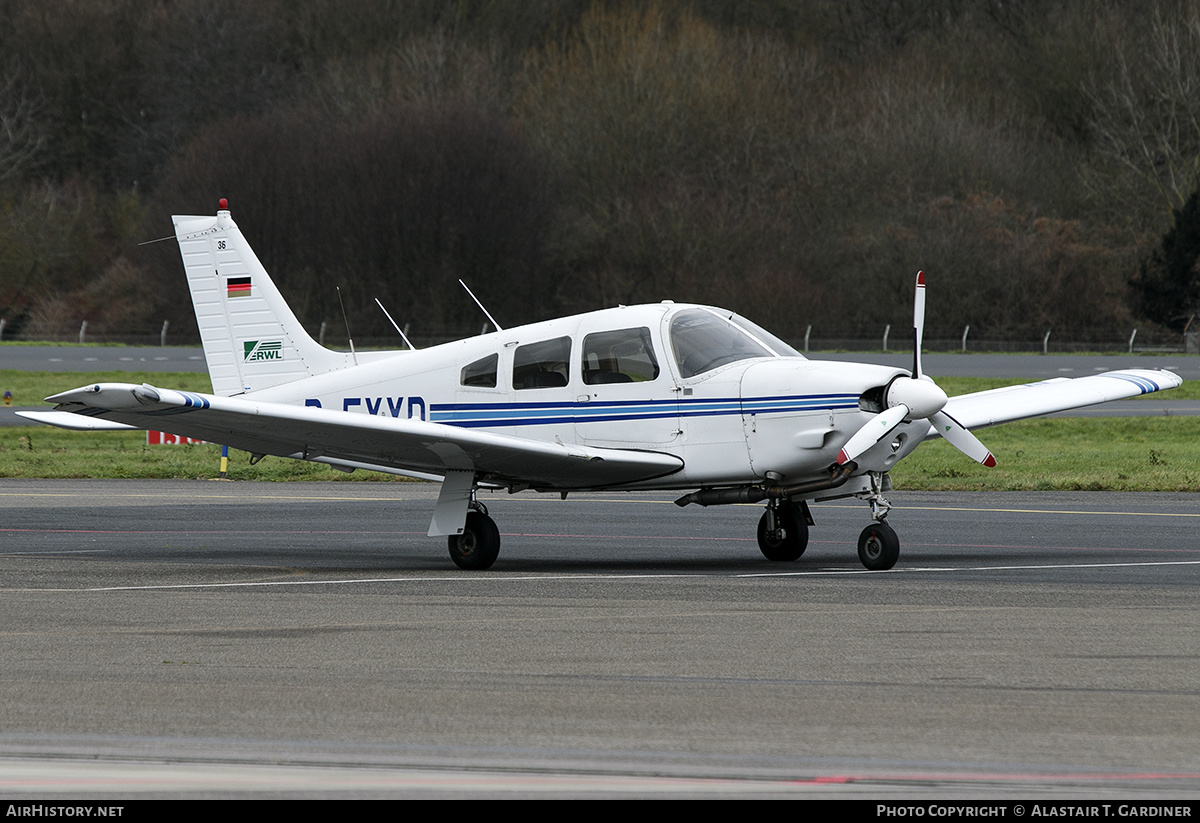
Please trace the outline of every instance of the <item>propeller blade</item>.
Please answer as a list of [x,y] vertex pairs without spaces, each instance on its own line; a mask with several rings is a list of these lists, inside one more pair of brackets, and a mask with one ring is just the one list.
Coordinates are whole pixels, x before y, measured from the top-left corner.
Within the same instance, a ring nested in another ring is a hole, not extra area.
[[909,410],[907,406],[900,404],[887,409],[873,417],[850,438],[840,451],[835,461],[840,465],[856,459],[885,438],[908,416]]
[[997,464],[994,456],[978,438],[951,416],[943,411],[939,411],[929,418],[938,433],[960,451],[977,462],[988,467],[993,467]]
[[945,393],[929,378],[923,374],[921,360],[925,315],[925,277],[922,271],[917,273],[914,301],[913,322],[914,359],[911,378],[897,377],[888,384],[885,397],[888,408],[873,417],[852,435],[837,455],[836,462],[840,466],[855,460],[882,441],[907,418],[927,420],[943,438],[968,457],[988,467],[994,467],[997,461],[984,444],[960,423],[942,410],[947,401]]
[[913,379],[920,379],[923,374],[921,359],[925,314],[925,274],[920,270],[917,274],[914,302],[913,326],[914,340],[914,363],[912,373]]

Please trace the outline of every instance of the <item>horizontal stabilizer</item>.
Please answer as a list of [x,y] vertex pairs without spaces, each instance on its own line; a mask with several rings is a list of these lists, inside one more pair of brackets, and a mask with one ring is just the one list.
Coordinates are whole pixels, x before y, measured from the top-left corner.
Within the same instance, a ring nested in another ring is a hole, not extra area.
[[137,430],[137,427],[64,411],[17,411],[16,415],[34,422],[74,430],[104,431],[131,430]]

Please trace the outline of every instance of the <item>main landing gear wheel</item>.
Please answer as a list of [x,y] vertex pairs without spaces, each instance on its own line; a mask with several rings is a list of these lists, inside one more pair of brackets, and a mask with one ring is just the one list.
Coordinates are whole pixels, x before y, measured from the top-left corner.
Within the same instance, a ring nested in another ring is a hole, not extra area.
[[808,524],[796,506],[785,502],[775,509],[775,530],[771,529],[771,510],[765,511],[759,522],[757,531],[758,545],[763,555],[770,561],[793,561],[798,559],[806,549],[808,538]]
[[500,535],[497,526],[488,515],[475,511],[468,511],[462,534],[448,536],[449,554],[455,565],[464,570],[485,570],[491,567],[497,558],[500,546]]
[[860,561],[869,570],[878,571],[891,569],[899,558],[899,540],[894,530],[883,521],[866,526],[858,538],[858,553]]

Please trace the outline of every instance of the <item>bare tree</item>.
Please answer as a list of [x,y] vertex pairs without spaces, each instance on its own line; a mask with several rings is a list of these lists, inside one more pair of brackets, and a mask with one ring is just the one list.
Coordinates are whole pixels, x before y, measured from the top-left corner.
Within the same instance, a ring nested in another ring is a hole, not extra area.
[[1117,196],[1125,200],[1144,198],[1152,191],[1158,198],[1157,209],[1170,213],[1180,210],[1200,184],[1200,11],[1192,4],[1172,15],[1156,9],[1143,36],[1119,45],[1114,56],[1114,76],[1106,82],[1089,82],[1084,89],[1094,109],[1091,124],[1098,153],[1114,168],[1101,170],[1091,181],[1097,195],[1113,197],[1111,171],[1128,178],[1126,192]]
[[45,132],[38,120],[38,116],[46,104],[41,94],[31,91],[22,71],[15,62],[11,62],[0,81],[0,182],[21,178],[37,166],[47,141]]

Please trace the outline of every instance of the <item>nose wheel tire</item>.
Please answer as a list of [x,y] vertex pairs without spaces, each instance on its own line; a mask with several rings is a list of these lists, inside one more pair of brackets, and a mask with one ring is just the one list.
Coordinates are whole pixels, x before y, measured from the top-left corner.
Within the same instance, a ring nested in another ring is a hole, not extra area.
[[878,571],[891,569],[899,558],[899,540],[894,530],[884,522],[878,522],[867,526],[860,535],[858,542],[858,553],[860,561],[869,570]]
[[500,545],[500,535],[497,526],[489,516],[476,511],[469,511],[462,534],[449,536],[448,543],[450,557],[457,567],[464,570],[485,570],[491,567],[498,556]]
[[773,561],[795,561],[805,552],[808,540],[808,524],[794,505],[784,503],[777,508],[775,519],[775,530],[771,529],[771,511],[764,512],[759,522],[757,534],[759,548],[766,559]]

